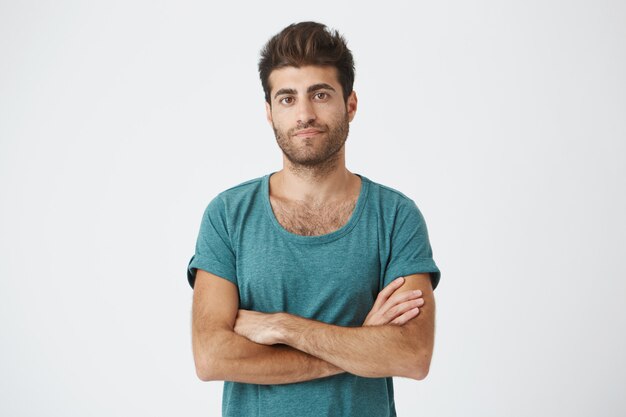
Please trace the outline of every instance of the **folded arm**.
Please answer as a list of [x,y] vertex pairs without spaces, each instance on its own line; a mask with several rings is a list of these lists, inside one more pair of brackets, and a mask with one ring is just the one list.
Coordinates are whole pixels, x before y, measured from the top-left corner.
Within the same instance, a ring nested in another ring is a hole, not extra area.
[[412,290],[421,290],[425,304],[420,309],[419,316],[401,325],[368,326],[353,328],[336,326],[284,313],[268,314],[241,310],[236,323],[235,331],[258,343],[270,345],[275,344],[284,344],[315,356],[351,373],[366,377],[402,376],[417,379],[424,379],[428,373],[433,350],[435,305],[429,274],[417,274],[405,278],[405,283],[397,292]]
[[[239,305],[237,287],[229,281],[202,270],[197,270],[194,291],[192,326],[192,342],[197,375],[202,380],[224,380],[260,384],[280,384],[304,381],[334,375],[345,371],[338,367],[323,359],[289,346],[270,346],[256,343],[234,331]],[[402,324],[418,315],[423,302],[419,294],[394,294],[404,281],[399,279],[386,287],[379,295],[364,325],[374,326],[389,323]]]
[[237,288],[231,282],[202,270],[197,270],[194,292],[192,319],[192,342],[197,375],[202,381],[221,380],[260,384],[278,384],[296,382],[328,376],[343,372],[342,370],[321,359],[287,346],[268,346],[257,344],[235,333],[233,329],[239,305]]

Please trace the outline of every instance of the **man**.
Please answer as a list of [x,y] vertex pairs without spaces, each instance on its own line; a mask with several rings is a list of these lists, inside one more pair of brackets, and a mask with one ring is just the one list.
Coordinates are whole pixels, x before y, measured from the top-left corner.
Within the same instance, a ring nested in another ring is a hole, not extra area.
[[345,142],[358,105],[353,89],[354,69],[352,54],[339,34],[318,23],[305,22],[288,26],[265,45],[258,68],[265,93],[267,117],[283,155],[283,169],[226,190],[212,200],[204,213],[195,253],[188,266],[188,279],[194,290],[192,336],[197,375],[203,380],[224,380],[223,416],[395,416],[392,376],[423,379],[428,373],[433,347],[435,302],[432,294],[441,274],[434,262],[423,217],[413,201],[402,194],[348,171],[345,165]]

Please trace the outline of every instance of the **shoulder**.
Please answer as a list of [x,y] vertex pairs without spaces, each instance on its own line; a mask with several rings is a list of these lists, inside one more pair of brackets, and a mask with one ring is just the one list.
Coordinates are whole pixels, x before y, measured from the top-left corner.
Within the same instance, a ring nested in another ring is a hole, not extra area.
[[369,188],[370,200],[374,202],[384,213],[395,213],[399,210],[409,210],[418,209],[415,201],[397,189],[379,183],[363,177],[369,184]]
[[214,225],[218,225],[229,234],[235,235],[243,228],[245,223],[253,220],[262,214],[263,210],[263,193],[266,176],[245,181],[229,188],[216,195],[208,204],[205,209],[203,217],[203,222]]
[[263,182],[265,177],[258,177],[241,183],[231,187],[217,194],[209,203],[207,207],[207,212],[218,211],[231,211],[243,205],[249,204],[257,197],[258,197],[263,187]]
[[369,183],[369,193],[368,202],[370,212],[375,213],[379,223],[387,233],[392,233],[392,229],[398,231],[404,228],[413,230],[425,227],[425,220],[423,215],[415,201],[402,192],[392,187],[375,182],[371,180],[367,179]]
[[263,181],[265,177],[258,177],[241,183],[231,187],[225,190],[218,194],[215,198],[224,201],[224,202],[241,200],[248,198],[252,194],[254,194],[259,191],[262,187]]

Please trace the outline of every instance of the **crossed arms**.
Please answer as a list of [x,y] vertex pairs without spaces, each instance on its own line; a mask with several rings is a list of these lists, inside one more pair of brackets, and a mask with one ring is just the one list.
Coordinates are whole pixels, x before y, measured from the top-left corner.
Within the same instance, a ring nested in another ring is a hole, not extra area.
[[433,350],[435,305],[429,274],[415,274],[393,282],[381,291],[363,327],[341,327],[303,318],[286,313],[267,314],[239,309],[237,288],[231,282],[202,270],[197,270],[194,291],[192,321],[192,343],[197,375],[202,380],[222,380],[260,384],[280,384],[305,381],[346,372],[365,377],[401,376],[421,380],[427,375]]

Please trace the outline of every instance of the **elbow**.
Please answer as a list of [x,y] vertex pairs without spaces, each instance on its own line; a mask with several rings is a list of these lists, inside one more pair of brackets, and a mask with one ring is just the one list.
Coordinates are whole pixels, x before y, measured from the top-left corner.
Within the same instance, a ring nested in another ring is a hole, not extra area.
[[417,331],[415,331],[416,327],[409,327],[409,342],[405,347],[405,351],[406,355],[403,362],[406,366],[403,370],[404,374],[402,376],[416,380],[423,380],[428,376],[430,368],[434,345],[432,338],[428,338],[424,335]]
[[223,332],[218,330],[208,335],[195,335],[192,339],[193,355],[196,374],[199,379],[204,382],[220,380],[224,380],[225,368],[224,351],[223,346],[228,345],[228,339],[230,336],[230,332]]
[[412,373],[409,377],[416,380],[424,380],[427,376],[429,372],[429,364],[421,364],[419,365],[414,367],[412,371]]
[[199,380],[203,382],[207,382],[212,380],[209,375],[209,374],[205,372],[205,371],[196,367],[196,374]]
[[404,376],[416,380],[424,380],[428,376],[430,367],[431,359],[431,352],[421,352],[414,356],[411,361],[407,361],[410,365],[404,369]]
[[201,345],[197,344],[194,348],[194,361],[196,374],[199,380],[206,382],[210,381],[221,380],[222,366],[223,361],[219,361],[219,350],[214,348],[215,344],[213,343],[205,343]]
[[215,372],[212,365],[210,363],[208,358],[203,355],[196,355],[194,358],[196,375],[200,381],[206,382],[215,380]]
[[211,359],[211,357],[206,355],[199,355],[194,358],[195,364],[195,369],[198,379],[204,382],[214,381],[219,380],[223,380],[220,376],[220,371],[217,366],[216,361]]
[[208,368],[204,366],[196,365],[196,374],[199,380],[204,382],[213,381],[214,379],[212,375],[212,374]]

